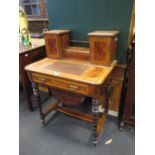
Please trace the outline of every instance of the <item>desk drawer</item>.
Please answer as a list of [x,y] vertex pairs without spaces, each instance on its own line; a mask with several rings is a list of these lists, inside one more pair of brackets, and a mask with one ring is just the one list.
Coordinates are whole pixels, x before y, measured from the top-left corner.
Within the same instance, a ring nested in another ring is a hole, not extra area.
[[32,77],[33,81],[39,83],[47,85],[53,87],[51,86],[58,88],[65,89],[63,90],[68,90],[74,92],[81,93],[79,94],[89,95],[89,86],[85,85],[86,84],[82,84],[75,82],[69,81],[56,78],[43,75],[32,73]]

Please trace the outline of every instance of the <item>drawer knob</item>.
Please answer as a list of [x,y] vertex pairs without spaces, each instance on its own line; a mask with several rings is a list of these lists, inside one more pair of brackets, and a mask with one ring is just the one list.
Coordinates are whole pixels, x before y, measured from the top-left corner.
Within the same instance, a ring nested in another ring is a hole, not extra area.
[[75,89],[77,89],[79,87],[75,85],[70,85],[70,88]]
[[26,52],[25,57],[28,57],[28,54]]
[[40,78],[38,79],[42,82],[45,82],[46,79],[42,78]]

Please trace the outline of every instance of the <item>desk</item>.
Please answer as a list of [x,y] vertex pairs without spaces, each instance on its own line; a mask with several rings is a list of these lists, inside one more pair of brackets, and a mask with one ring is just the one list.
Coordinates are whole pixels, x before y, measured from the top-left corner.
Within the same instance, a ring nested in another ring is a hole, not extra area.
[[[104,124],[107,116],[109,99],[110,95],[111,86],[111,82],[110,75],[113,69],[116,64],[115,55],[116,52],[118,31],[96,31],[92,33],[89,33],[90,39],[90,48],[76,47],[72,47],[69,42],[70,38],[70,30],[52,30],[44,33],[46,48],[46,53],[48,57],[27,66],[26,67],[27,72],[29,78],[32,83],[33,91],[35,97],[35,101],[38,106],[39,111],[42,124],[45,125],[45,118],[50,112],[54,110],[75,118],[80,119],[89,123],[93,124],[92,133],[92,140],[94,145],[96,145],[98,141],[98,138],[101,132],[102,127]],[[55,103],[49,105],[43,110],[40,101],[40,97],[39,93],[38,84],[44,85],[50,88],[53,96],[57,99]],[[76,110],[70,107],[79,105],[83,103],[85,97],[92,97],[92,107],[91,114],[81,112]],[[104,106],[105,110],[102,110]]]
[[29,82],[27,74],[25,70],[24,69],[25,66],[31,63],[41,59],[45,57],[46,55],[45,50],[45,46],[44,39],[39,40],[39,39],[36,40],[34,39],[33,38],[32,45],[28,46],[19,45],[19,70],[20,78],[22,85],[24,89],[24,92],[26,97],[26,101],[28,105],[29,110],[32,111],[33,109],[33,107],[31,101],[31,97],[30,88],[29,90],[30,86],[30,82]]
[[[58,111],[75,118],[83,120],[93,124],[93,130],[92,128],[93,138],[93,143],[96,144],[98,140],[98,136],[99,136],[103,125],[106,119],[108,108],[109,84],[109,80],[108,78],[116,63],[116,61],[113,61],[110,66],[104,66],[92,64],[88,62],[83,62],[81,65],[81,61],[76,60],[72,61],[71,59],[60,59],[62,60],[55,59],[45,58],[41,60],[29,65],[25,69],[27,70],[29,78],[32,83],[33,90],[35,97],[35,101],[39,108],[40,116],[42,123],[45,124],[45,118],[49,113],[50,111],[54,110]],[[63,99],[67,95],[69,96],[66,98],[74,98],[77,103],[75,104],[80,104],[80,100],[83,96],[87,96],[92,98],[92,115],[90,115],[72,110],[72,109],[60,104],[64,101],[68,105],[72,101]],[[45,110],[43,110],[40,101],[40,97],[38,88],[38,84],[42,84],[52,88],[52,92],[53,96],[55,96],[58,101],[54,104],[49,105]],[[100,104],[106,103],[105,109],[106,109],[103,113],[99,113],[98,109]],[[67,92],[64,96],[62,95]],[[105,93],[105,98],[104,96]]]

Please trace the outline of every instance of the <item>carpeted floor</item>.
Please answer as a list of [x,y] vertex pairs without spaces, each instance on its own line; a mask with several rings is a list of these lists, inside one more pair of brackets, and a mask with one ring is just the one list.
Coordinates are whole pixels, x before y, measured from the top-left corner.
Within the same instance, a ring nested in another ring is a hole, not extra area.
[[[91,140],[91,127],[88,123],[78,120],[69,117],[59,113],[52,112],[46,120],[48,124],[43,128],[39,120],[39,114],[36,108],[33,112],[29,111],[25,102],[25,98],[22,92],[20,93],[19,116],[20,120],[19,121],[19,140],[20,144],[19,149],[20,147],[19,154],[22,155],[134,155],[135,149],[135,134],[134,127],[127,126],[123,132],[119,131],[118,126],[118,122],[117,118],[111,117],[109,116],[104,127],[103,133],[99,142],[95,148],[91,143],[90,138]],[[42,94],[42,98],[44,106],[53,100],[52,98],[48,99],[46,94]],[[112,143],[106,145],[105,142],[110,139],[112,139]]]

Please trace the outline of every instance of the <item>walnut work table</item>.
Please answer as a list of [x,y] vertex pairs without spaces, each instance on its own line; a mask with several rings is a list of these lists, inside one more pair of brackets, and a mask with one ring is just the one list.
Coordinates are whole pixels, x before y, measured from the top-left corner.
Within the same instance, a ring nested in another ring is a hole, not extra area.
[[[41,120],[44,125],[45,123],[45,117],[53,110],[60,112],[75,118],[83,120],[92,124],[93,125],[92,132],[92,136],[93,144],[96,145],[103,125],[106,119],[108,109],[109,83],[109,78],[108,78],[116,63],[115,59],[109,66],[97,65],[92,64],[89,62],[84,62],[68,59],[57,59],[45,58],[41,60],[27,66],[25,68],[27,71],[29,78],[32,83],[33,90],[36,104],[38,104]],[[41,105],[39,92],[38,88],[38,84],[42,84],[52,89],[52,95],[58,100],[53,104],[49,105],[46,109],[43,110]],[[65,105],[79,104],[85,96],[92,98],[92,113],[88,114],[73,110],[73,109]],[[99,105],[105,103],[105,111],[101,113],[99,110]]]

